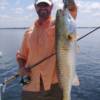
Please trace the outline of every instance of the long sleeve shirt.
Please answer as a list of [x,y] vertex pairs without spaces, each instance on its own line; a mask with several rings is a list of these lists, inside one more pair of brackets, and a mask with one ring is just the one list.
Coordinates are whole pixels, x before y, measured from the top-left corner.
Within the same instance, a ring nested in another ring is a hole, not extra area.
[[[38,19],[32,27],[33,28],[30,28],[26,33],[25,31],[23,42],[22,40],[22,44],[17,54],[17,59],[20,58],[24,58],[22,59],[26,60],[26,66],[30,66],[33,65],[44,58],[48,57],[49,56],[55,52],[55,26],[50,16],[44,23],[40,23]],[[56,57],[55,55],[51,57],[43,62],[32,69],[30,75],[31,79],[31,83],[27,84],[28,85],[23,86],[23,90],[28,91],[39,91],[40,89],[40,77],[42,78],[44,87],[45,90],[49,90],[52,83],[53,84],[54,84],[58,82],[58,80],[56,70]]]

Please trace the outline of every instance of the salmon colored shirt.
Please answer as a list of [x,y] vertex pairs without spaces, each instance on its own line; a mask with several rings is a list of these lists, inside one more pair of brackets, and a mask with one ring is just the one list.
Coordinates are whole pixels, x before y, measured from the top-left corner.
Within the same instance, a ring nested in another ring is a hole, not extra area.
[[[48,18],[45,22],[41,24],[38,20],[36,21],[34,27],[30,28],[24,35],[24,39],[23,40],[22,45],[18,53],[17,54],[17,58],[22,58],[26,60],[27,62],[26,61],[26,66],[30,66],[33,65],[39,61],[55,52],[55,26],[51,18],[52,17]],[[40,77],[42,78],[44,87],[45,90],[49,90],[52,83],[53,84],[58,83],[58,80],[56,72],[56,57],[55,55],[51,57],[47,60],[46,60],[32,69],[32,72],[30,74],[32,80],[30,84],[25,85],[23,88],[23,90],[28,91],[39,91],[40,89]]]

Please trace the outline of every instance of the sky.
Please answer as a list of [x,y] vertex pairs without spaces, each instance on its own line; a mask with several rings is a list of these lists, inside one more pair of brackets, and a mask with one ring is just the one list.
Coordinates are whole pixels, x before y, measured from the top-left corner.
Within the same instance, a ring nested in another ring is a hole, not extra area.
[[[0,0],[0,28],[9,27],[28,27],[34,23],[34,22],[37,18],[38,17],[35,10],[34,5],[34,0]],[[75,0],[76,4],[78,8],[78,13],[76,22],[77,26],[83,27],[87,27],[100,26],[100,0]],[[55,12],[58,8],[62,7],[62,3],[61,1],[63,0],[53,0],[54,5],[52,13],[52,16],[55,16]]]

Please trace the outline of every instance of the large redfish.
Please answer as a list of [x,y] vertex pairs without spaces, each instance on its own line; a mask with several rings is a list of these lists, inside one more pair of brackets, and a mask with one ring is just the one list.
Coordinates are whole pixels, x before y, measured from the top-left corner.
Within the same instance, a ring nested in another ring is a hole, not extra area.
[[57,11],[56,16],[56,23],[55,21],[56,27],[56,52],[57,66],[58,80],[59,78],[60,87],[62,88],[63,92],[63,100],[71,100],[71,89],[74,77],[76,76],[75,67],[75,52],[76,36],[76,29],[75,25],[74,20],[71,15],[69,11],[67,10],[69,9],[61,10],[61,9]]

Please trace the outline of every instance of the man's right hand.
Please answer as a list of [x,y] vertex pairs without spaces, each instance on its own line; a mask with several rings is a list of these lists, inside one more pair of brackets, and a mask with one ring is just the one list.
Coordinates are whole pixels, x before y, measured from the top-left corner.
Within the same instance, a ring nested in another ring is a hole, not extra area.
[[26,61],[24,59],[20,58],[17,59],[19,66],[19,75],[22,76],[26,75],[27,73],[26,68],[25,70]]
[[23,77],[23,76],[27,75],[28,76],[31,71],[29,68],[21,67],[19,69],[19,75]]

